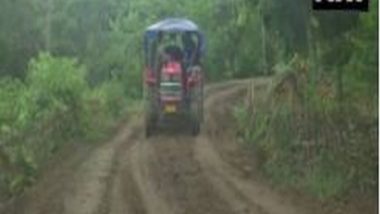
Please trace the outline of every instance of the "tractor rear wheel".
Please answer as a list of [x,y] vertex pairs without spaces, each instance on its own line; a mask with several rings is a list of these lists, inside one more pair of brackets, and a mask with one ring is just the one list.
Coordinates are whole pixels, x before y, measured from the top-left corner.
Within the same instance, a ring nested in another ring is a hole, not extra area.
[[145,134],[146,138],[153,136],[156,129],[157,123],[157,119],[155,114],[153,113],[147,113],[145,117]]
[[145,126],[145,134],[146,138],[152,137],[154,135],[155,127],[152,121],[147,121],[146,125]]
[[197,119],[195,119],[192,123],[191,128],[191,132],[192,136],[198,136],[200,133],[201,129],[200,125],[200,121]]

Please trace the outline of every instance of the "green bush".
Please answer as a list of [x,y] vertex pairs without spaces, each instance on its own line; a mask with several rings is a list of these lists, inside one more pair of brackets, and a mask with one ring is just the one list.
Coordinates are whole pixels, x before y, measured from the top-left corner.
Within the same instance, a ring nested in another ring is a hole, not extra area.
[[83,134],[77,125],[80,121],[80,116],[83,106],[84,96],[89,89],[88,85],[85,80],[86,71],[84,67],[79,65],[74,59],[64,58],[55,58],[47,54],[41,54],[40,56],[32,60],[29,66],[29,71],[27,74],[27,83],[33,94],[34,100],[38,107],[38,117],[42,118],[47,117],[55,117],[52,116],[60,113],[66,116],[62,117],[60,122],[62,131],[68,134],[68,136],[78,134]]
[[117,80],[111,80],[113,81],[106,82],[94,88],[87,93],[84,108],[81,119],[82,125],[86,130],[86,138],[91,139],[101,138],[104,137],[104,133],[97,131],[100,130],[104,130],[113,121],[118,118],[124,113],[125,107],[127,105],[126,101],[126,97],[124,92],[124,88],[121,82]]
[[74,59],[53,56],[44,53],[31,60],[25,81],[10,79],[1,79],[0,84],[0,171],[0,192],[7,193],[11,195],[22,192],[25,187],[33,183],[40,167],[52,154],[64,144],[75,140],[88,139],[95,140],[105,135],[110,124],[121,115],[125,105],[125,97],[122,85],[119,81],[108,81],[97,87],[91,88],[86,80],[87,70]]
[[0,82],[0,135],[2,141],[5,140],[4,137],[9,136],[18,132],[15,129],[19,124],[23,122],[23,117],[26,117],[20,108],[21,108],[21,102],[20,96],[25,90],[25,86],[19,81],[11,79],[2,79]]

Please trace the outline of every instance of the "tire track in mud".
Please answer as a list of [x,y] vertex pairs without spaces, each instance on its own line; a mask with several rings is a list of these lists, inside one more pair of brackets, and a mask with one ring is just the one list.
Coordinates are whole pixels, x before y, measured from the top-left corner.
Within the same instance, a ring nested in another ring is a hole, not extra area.
[[[163,137],[153,138],[148,140],[143,137],[141,130],[143,130],[142,121],[138,121],[138,124],[132,133],[133,136],[128,138],[128,143],[121,144],[114,156],[113,165],[114,166],[107,184],[107,190],[103,197],[102,203],[97,213],[102,214],[141,213],[159,214],[182,213],[231,213],[226,206],[220,206],[225,203],[214,199],[218,198],[213,189],[210,190],[210,183],[203,185],[207,180],[204,175],[192,180],[188,175],[193,176],[197,173],[191,172],[193,167],[200,169],[199,163],[194,158],[194,139],[191,137],[171,138],[173,137]],[[210,96],[217,91],[224,90],[247,81],[238,80],[225,83],[220,83],[209,86],[205,89],[206,96]],[[210,204],[214,203],[212,207],[216,208],[216,212],[210,212]],[[181,148],[173,149],[182,144]],[[203,200],[199,200],[199,196],[203,197]],[[177,181],[180,176],[182,181]],[[178,166],[182,164],[182,168]]]
[[130,156],[129,161],[131,165],[130,173],[132,178],[136,183],[136,185],[140,191],[146,212],[151,214],[158,213],[166,213],[168,214],[173,213],[170,209],[167,203],[161,196],[154,186],[155,181],[155,177],[151,176],[149,165],[149,157],[153,155],[150,145],[148,145],[149,142],[142,141],[133,148],[130,152]]
[[[132,126],[128,124],[119,129],[115,137],[109,142],[102,144],[79,144],[74,147],[72,151],[64,152],[61,158],[58,159],[35,186],[28,191],[20,198],[14,200],[0,212],[6,214],[78,214],[101,213],[105,208],[104,204],[105,199],[109,197],[109,188],[113,181],[113,176],[118,169],[115,164],[119,149],[122,147],[127,149],[133,142],[128,141],[133,138],[135,123],[136,119],[131,119]],[[77,146],[79,150],[75,150]]]
[[[262,214],[267,214],[260,205],[249,200],[245,195],[235,188],[234,184],[228,177],[226,169],[226,164],[219,156],[210,143],[211,139],[204,135],[203,135],[197,139],[195,148],[196,154],[196,158],[201,165],[211,183],[229,205],[234,209],[233,213]],[[236,86],[220,92],[208,99],[205,104],[208,126],[212,126],[215,124],[211,124],[214,119],[212,116],[214,109],[212,109],[218,100],[227,100],[232,97],[248,88],[248,81],[244,84],[240,84],[240,86]]]
[[[130,149],[121,149],[120,154],[118,154],[119,160],[115,163],[117,170],[110,188],[112,191],[111,197],[105,196],[109,199],[103,205],[101,214],[137,213],[162,214],[180,214],[185,213],[198,214],[209,213],[228,214],[235,213],[218,194],[208,180],[195,157],[194,149],[195,139],[189,136],[158,136],[150,139],[146,139],[142,136],[142,132],[139,132],[137,137],[132,138],[134,142]],[[211,96],[215,91],[224,90],[240,83],[243,81],[234,81],[227,84],[217,84],[206,88],[205,92],[207,97]]]
[[151,173],[150,177],[155,179],[155,187],[158,191],[162,192],[163,196],[171,206],[174,214],[201,214],[205,213],[214,214],[231,214],[232,210],[223,200],[210,183],[201,168],[199,164],[195,159],[194,146],[195,141],[192,137],[178,136],[169,138],[164,136],[151,141],[152,149],[154,153],[151,157],[150,163]]
[[[212,142],[213,140],[206,136],[202,136],[197,139],[196,148],[197,159],[212,182],[211,182],[231,206],[236,208],[238,213],[271,214],[304,214],[309,213],[304,210],[301,210],[278,195],[269,188],[254,180],[249,180],[241,176],[241,173],[236,169],[223,160]],[[207,116],[212,118],[212,114],[210,107],[217,104],[216,102],[227,99],[239,93],[246,88],[242,87],[235,87],[221,92],[206,101],[206,106]],[[205,121],[211,121],[215,119],[209,118]],[[262,84],[262,80],[258,84]]]
[[66,193],[64,201],[64,214],[77,214],[98,213],[107,212],[108,207],[106,205],[107,199],[111,197],[110,191],[114,182],[115,175],[119,170],[117,162],[121,148],[126,149],[132,145],[138,124],[135,119],[131,119],[132,125],[124,127],[112,141],[103,145],[90,155],[88,160],[82,163],[80,168],[75,172],[74,177],[73,184],[69,193]]
[[106,190],[104,194],[101,202],[98,208],[97,214],[111,214],[138,213],[145,213],[145,209],[143,206],[141,199],[141,195],[139,191],[136,187],[135,182],[130,176],[125,176],[126,172],[125,169],[129,169],[128,154],[130,150],[134,147],[140,134],[139,130],[143,127],[140,121],[139,121],[127,132],[130,132],[130,136],[124,140],[122,144],[117,147],[112,163],[112,168],[106,184]]

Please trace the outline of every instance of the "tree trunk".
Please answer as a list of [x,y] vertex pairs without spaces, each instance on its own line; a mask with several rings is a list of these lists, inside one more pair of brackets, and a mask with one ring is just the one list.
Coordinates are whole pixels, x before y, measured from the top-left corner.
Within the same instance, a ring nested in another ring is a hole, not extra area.
[[45,36],[45,42],[44,47],[45,45],[45,51],[50,52],[51,50],[51,43],[52,39],[51,38],[51,34],[52,16],[53,4],[52,0],[47,0],[45,5],[46,9],[45,24],[44,34]]
[[263,65],[264,74],[268,74],[269,73],[268,68],[267,55],[266,38],[266,33],[265,20],[264,14],[262,12],[262,7],[261,9],[261,27],[262,39],[262,43]]

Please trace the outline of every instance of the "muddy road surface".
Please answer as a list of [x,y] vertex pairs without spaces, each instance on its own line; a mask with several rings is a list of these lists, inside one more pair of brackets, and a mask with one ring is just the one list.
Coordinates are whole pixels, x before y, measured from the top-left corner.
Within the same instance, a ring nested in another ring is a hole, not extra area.
[[[36,185],[27,191],[23,196],[8,203],[0,208],[0,213],[9,214],[299,214],[316,213],[306,209],[290,199],[275,191],[255,177],[255,167],[251,159],[246,157],[253,156],[242,149],[228,133],[229,118],[223,113],[231,107],[236,99],[247,91],[250,81],[237,81],[211,86],[206,89],[207,98],[205,104],[206,116],[201,135],[196,138],[185,134],[164,133],[148,139],[144,137],[143,121],[141,115],[129,120],[109,142],[95,145],[79,146],[63,153],[43,174]],[[265,84],[265,80],[252,80],[255,85]]]

